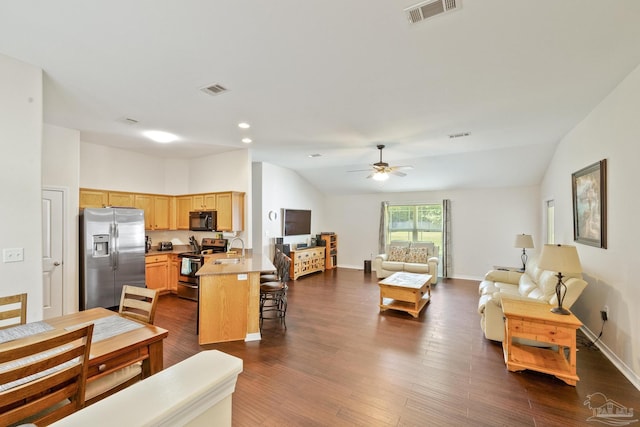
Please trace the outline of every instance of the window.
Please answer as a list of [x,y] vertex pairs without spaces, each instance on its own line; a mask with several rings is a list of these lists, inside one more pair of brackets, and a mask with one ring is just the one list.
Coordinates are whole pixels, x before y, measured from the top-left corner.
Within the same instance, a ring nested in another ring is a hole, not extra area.
[[386,212],[387,218],[386,243],[397,240],[403,241],[422,242],[432,242],[440,248],[440,253],[442,253],[442,204],[414,204],[412,205],[389,205]]

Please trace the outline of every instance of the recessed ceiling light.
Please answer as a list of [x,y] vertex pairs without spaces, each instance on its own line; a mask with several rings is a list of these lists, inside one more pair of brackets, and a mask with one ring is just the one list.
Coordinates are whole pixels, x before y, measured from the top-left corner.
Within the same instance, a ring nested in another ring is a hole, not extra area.
[[243,129],[247,129],[250,128],[250,124],[249,124],[245,122],[242,122],[238,124],[238,127]]
[[252,139],[250,138],[244,138],[243,137],[242,142],[248,144],[252,142]]
[[178,140],[178,137],[175,135],[167,132],[161,131],[144,131],[143,135],[152,140],[156,142],[163,143],[169,143]]
[[312,158],[321,157],[322,155],[318,153],[313,153],[315,154],[309,154],[308,157]]

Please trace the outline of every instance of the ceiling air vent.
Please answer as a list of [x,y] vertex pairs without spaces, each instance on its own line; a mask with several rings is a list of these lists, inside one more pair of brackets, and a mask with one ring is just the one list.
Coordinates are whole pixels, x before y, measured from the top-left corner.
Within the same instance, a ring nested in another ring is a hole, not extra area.
[[139,123],[140,122],[136,119],[129,117],[122,117],[116,120],[120,121],[118,122],[124,123],[130,125],[135,125]]
[[225,92],[229,90],[225,88],[225,87],[219,84],[212,84],[214,85],[207,86],[200,89],[202,91],[210,95],[215,96]]
[[441,14],[451,12],[461,8],[461,0],[430,0],[411,6],[408,8],[404,9],[410,24],[414,24]]

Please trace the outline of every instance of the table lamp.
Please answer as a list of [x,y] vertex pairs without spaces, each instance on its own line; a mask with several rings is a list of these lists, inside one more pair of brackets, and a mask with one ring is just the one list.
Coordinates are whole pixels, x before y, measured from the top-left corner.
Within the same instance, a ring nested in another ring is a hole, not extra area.
[[558,280],[555,291],[558,302],[558,306],[551,309],[551,312],[558,314],[567,315],[571,313],[562,306],[567,290],[567,286],[562,282],[563,273],[581,273],[582,270],[576,247],[574,246],[556,244],[558,245],[545,244],[542,251],[538,264],[540,269],[545,270],[556,271]]
[[524,271],[526,267],[526,262],[528,258],[526,251],[527,248],[534,248],[533,240],[531,235],[522,234],[518,234],[516,237],[514,247],[518,248],[522,248],[522,253],[521,258],[523,266],[522,269]]

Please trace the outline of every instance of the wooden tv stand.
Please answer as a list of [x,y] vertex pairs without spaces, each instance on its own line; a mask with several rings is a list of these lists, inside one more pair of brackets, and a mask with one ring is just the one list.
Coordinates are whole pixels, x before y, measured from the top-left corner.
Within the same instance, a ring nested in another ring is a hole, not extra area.
[[317,246],[316,247],[304,248],[289,251],[292,261],[290,269],[290,276],[291,280],[296,280],[301,276],[316,272],[325,270],[325,254],[326,248]]

